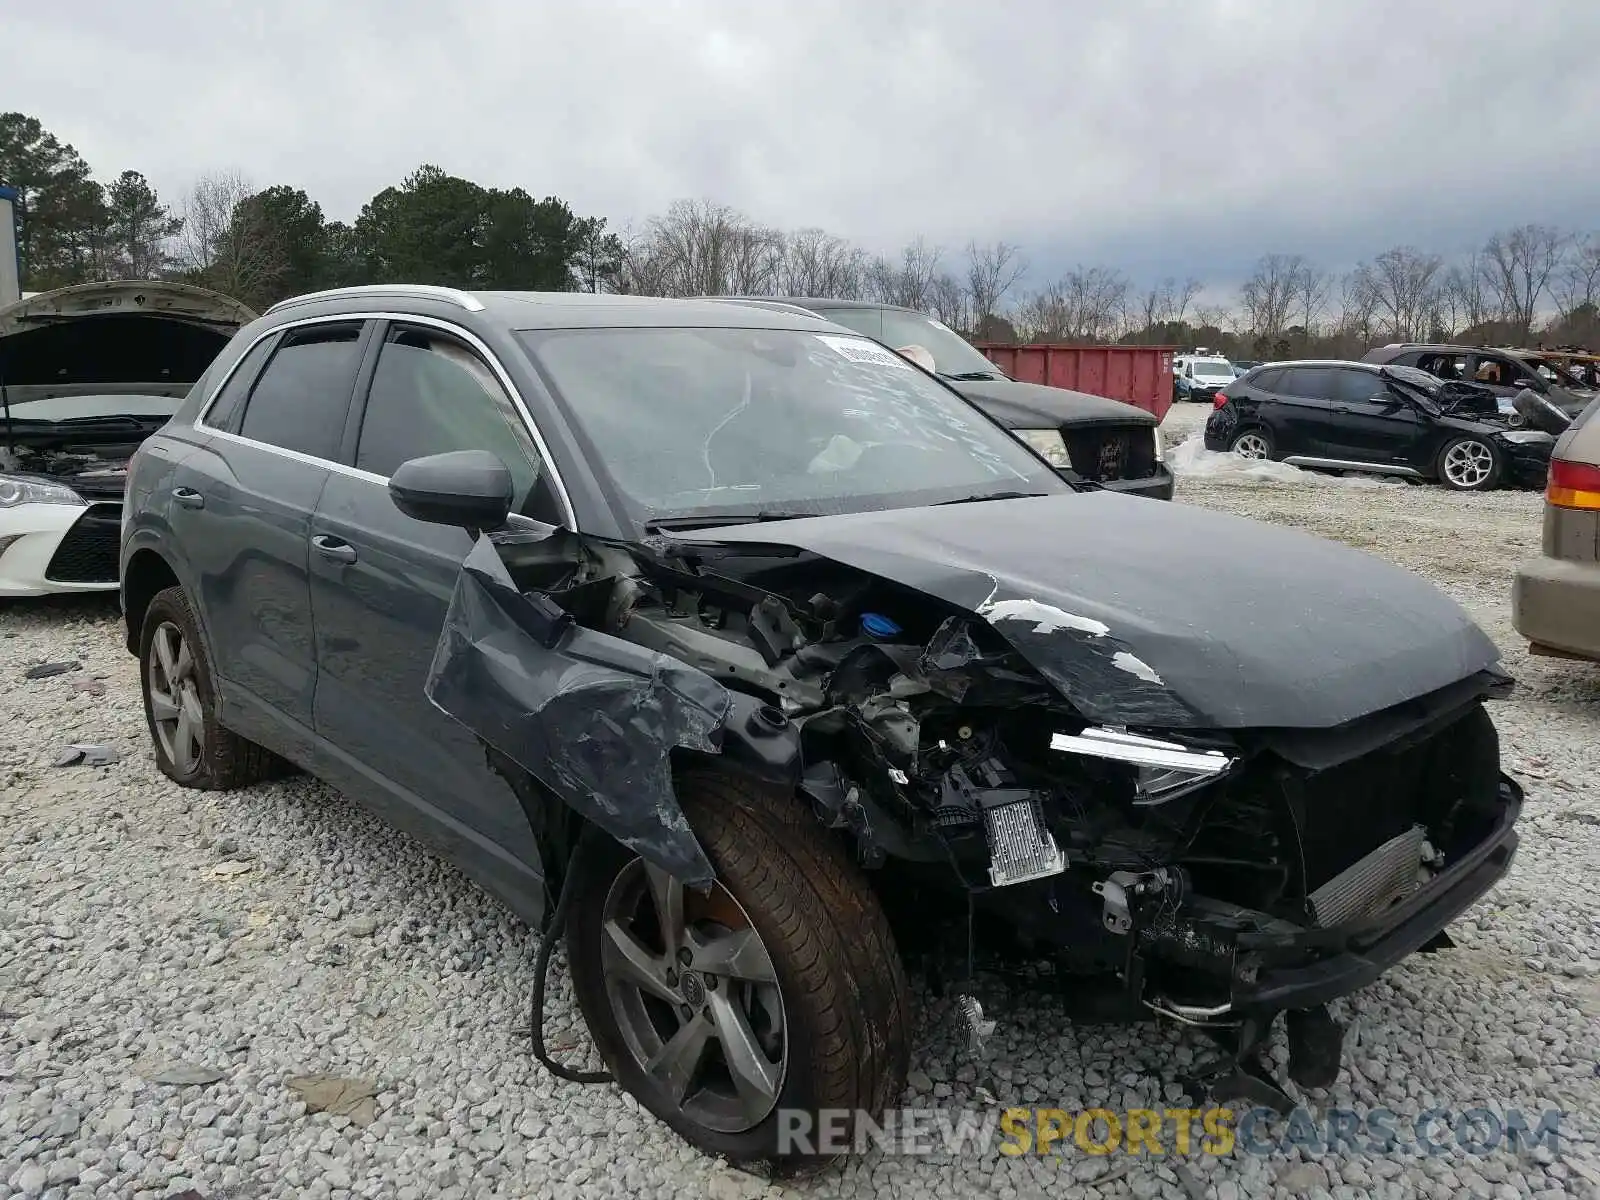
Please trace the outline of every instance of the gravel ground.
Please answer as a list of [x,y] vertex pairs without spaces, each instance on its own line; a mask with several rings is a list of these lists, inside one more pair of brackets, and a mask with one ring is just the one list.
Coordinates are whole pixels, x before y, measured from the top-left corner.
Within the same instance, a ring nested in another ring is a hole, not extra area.
[[[1496,711],[1508,767],[1528,789],[1522,851],[1510,879],[1451,928],[1459,948],[1403,965],[1341,1007],[1355,1028],[1339,1083],[1309,1105],[1414,1113],[1427,1109],[1565,1110],[1561,1154],[1322,1155],[1304,1149],[1261,1155],[1136,1158],[868,1155],[784,1189],[696,1155],[615,1088],[553,1082],[528,1056],[527,1007],[535,938],[507,912],[448,867],[321,785],[302,777],[224,796],[180,791],[157,774],[147,746],[133,661],[121,650],[114,602],[90,599],[0,607],[0,1196],[166,1198],[191,1187],[205,1197],[760,1196],[1063,1195],[1212,1197],[1599,1194],[1600,864],[1600,668],[1528,658],[1509,625],[1508,588],[1515,563],[1538,550],[1539,497],[1508,492],[1468,498],[1420,487],[1351,489],[1180,481],[1179,500],[1304,528],[1389,558],[1428,576],[1464,605],[1500,645],[1522,687]],[[997,1007],[989,1085],[1003,1104],[1161,1108],[1200,1044],[1171,1030],[1069,1025],[1054,1001],[1015,996]],[[964,1105],[991,1112],[944,1024],[928,1018],[920,1029],[907,1105]],[[589,1050],[557,956],[549,1039],[570,1058]],[[366,1082],[330,1111],[311,1111],[291,1079],[324,1075]],[[65,744],[105,743],[123,756],[111,767],[51,766]],[[22,672],[42,660],[77,660],[80,670],[26,683]],[[1205,416],[1187,405],[1168,420],[1174,436]]]

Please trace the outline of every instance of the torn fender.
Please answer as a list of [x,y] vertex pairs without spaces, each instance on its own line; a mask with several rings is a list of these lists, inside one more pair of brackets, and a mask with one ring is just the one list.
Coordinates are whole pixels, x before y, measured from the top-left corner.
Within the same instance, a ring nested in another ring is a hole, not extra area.
[[692,886],[709,886],[715,873],[679,805],[673,789],[671,755],[674,746],[715,755],[732,703],[731,694],[711,677],[672,658],[577,625],[546,596],[519,592],[489,535],[483,535],[462,564],[424,690],[432,703],[553,791],[580,814],[653,863]]

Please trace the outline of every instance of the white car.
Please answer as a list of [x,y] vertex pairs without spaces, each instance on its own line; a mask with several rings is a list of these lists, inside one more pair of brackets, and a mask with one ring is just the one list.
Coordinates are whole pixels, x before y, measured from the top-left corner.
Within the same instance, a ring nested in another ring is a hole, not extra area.
[[111,590],[117,587],[117,558],[127,461],[140,442],[162,426],[176,410],[182,397],[116,394],[58,397],[11,405],[9,419],[0,412],[0,597],[26,597],[54,593]]
[[167,282],[129,280],[81,285],[28,296],[0,310],[0,599],[115,589],[126,463],[140,443],[172,417],[182,398],[239,326],[255,317],[245,305],[204,289]]
[[1184,355],[1174,359],[1175,398],[1210,403],[1218,391],[1236,379],[1236,373],[1230,361],[1221,357]]

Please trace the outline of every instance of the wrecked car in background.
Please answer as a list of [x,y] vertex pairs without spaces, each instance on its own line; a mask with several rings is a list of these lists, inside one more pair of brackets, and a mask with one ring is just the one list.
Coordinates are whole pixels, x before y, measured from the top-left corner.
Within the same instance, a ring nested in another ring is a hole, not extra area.
[[[1541,427],[1521,428],[1527,419],[1519,414],[1514,422],[1500,411],[1492,390],[1472,383],[1448,381],[1407,365],[1380,366],[1336,360],[1280,362],[1250,371],[1217,394],[1204,430],[1204,447],[1319,470],[1375,472],[1415,481],[1434,480],[1455,491],[1484,491],[1503,486],[1540,486],[1544,480],[1556,438]],[[1561,418],[1560,411],[1528,392],[1543,407]]]
[[236,330],[256,316],[246,306],[219,294],[180,283],[126,280],[73,286],[31,296],[0,309],[0,598],[114,589],[127,458],[140,443],[171,417],[185,394]]
[[[1442,929],[1509,869],[1520,802],[1484,704],[1509,688],[1493,646],[1459,608],[1419,577],[1339,545],[1203,510],[1074,487],[938,380],[871,340],[811,318],[746,305],[582,295],[472,294],[393,286],[300,297],[241,331],[173,421],[135,456],[122,557],[127,646],[138,658],[157,764],[180,784],[225,789],[261,779],[287,758],[428,840],[546,933],[533,981],[537,1011],[554,937],[565,934],[577,1000],[614,1078],[695,1146],[742,1161],[780,1156],[780,1110],[879,1111],[901,1094],[909,1061],[907,963],[952,964],[957,1006],[980,1036],[986,1024],[971,966],[1049,964],[1076,991],[1100,982],[1119,1006],[1212,1030],[1228,1047],[1197,1087],[1282,1097],[1257,1060],[1266,1031],[1287,1012],[1293,1076],[1320,1087],[1339,1070],[1341,1033],[1324,1007],[1413,952],[1449,944]],[[534,1052],[563,1079],[606,1078],[551,1061],[535,1023]]]

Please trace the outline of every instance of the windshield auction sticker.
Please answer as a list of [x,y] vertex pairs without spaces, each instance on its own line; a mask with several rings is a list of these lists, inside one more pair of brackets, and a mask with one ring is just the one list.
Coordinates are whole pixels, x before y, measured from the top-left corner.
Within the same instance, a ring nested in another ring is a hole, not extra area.
[[817,339],[843,357],[856,363],[912,369],[910,364],[893,352],[863,338],[818,334]]

